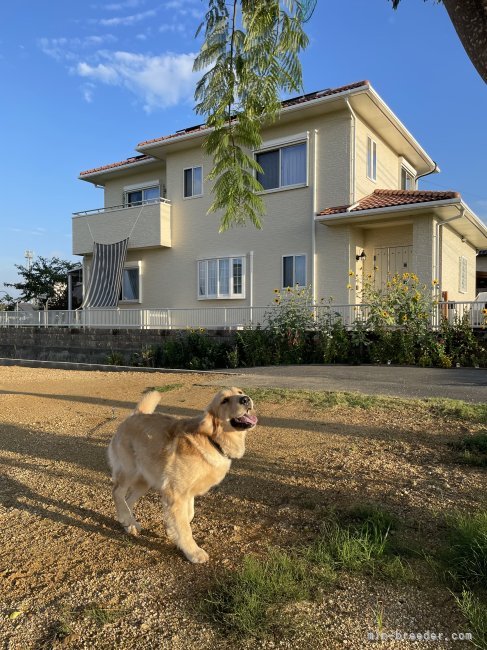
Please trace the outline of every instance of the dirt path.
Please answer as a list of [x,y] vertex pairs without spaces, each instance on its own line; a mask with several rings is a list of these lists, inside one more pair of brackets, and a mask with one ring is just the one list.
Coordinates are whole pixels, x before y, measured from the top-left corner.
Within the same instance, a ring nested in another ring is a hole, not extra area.
[[[6,367],[0,369],[0,638],[6,650],[23,650],[59,647],[73,649],[157,648],[188,649],[236,648],[198,614],[194,605],[212,579],[215,569],[238,566],[245,554],[264,552],[269,545],[288,545],[315,535],[325,510],[363,502],[380,504],[395,513],[425,548],[437,527],[438,515],[454,508],[473,509],[482,503],[485,485],[482,471],[453,464],[445,441],[473,428],[405,410],[402,414],[339,407],[324,411],[305,403],[268,401],[258,405],[261,424],[249,437],[246,457],[235,463],[223,484],[197,502],[193,527],[195,538],[210,553],[210,565],[191,566],[166,539],[156,496],[150,495],[139,504],[140,520],[145,527],[140,539],[128,538],[114,520],[105,448],[118,423],[129,414],[142,391],[149,386],[179,385],[162,395],[162,409],[176,415],[194,415],[208,403],[216,387],[207,384],[220,378],[210,375],[77,372]],[[374,610],[378,600],[385,603],[386,624],[393,629],[411,631],[442,630],[448,633],[466,629],[447,591],[426,583],[397,586],[350,576],[320,603],[304,604],[314,623],[289,642],[242,642],[238,647],[367,648],[366,632],[374,628]],[[439,647],[435,644],[420,643],[415,648]],[[444,647],[467,647],[452,643]]]

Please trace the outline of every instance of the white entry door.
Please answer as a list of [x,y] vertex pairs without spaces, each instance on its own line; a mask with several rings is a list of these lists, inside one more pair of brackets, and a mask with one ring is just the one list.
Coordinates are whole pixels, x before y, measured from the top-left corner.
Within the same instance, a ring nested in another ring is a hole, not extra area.
[[377,288],[383,287],[390,278],[396,273],[401,274],[407,272],[412,272],[412,245],[408,246],[384,247],[374,248],[374,266],[376,267],[375,276],[375,284]]

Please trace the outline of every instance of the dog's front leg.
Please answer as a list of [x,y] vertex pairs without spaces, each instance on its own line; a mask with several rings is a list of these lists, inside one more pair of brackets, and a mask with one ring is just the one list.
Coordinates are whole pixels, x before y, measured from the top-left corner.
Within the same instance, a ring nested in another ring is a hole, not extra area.
[[208,554],[201,548],[196,543],[193,538],[189,518],[190,510],[191,506],[189,502],[191,498],[164,493],[161,493],[164,512],[164,520],[167,534],[170,540],[180,548],[189,561],[196,563],[203,563],[208,561]]

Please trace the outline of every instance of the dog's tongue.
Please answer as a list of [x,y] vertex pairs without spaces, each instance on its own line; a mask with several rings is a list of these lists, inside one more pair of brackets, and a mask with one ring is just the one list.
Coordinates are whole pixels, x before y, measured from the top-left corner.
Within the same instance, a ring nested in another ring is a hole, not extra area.
[[240,422],[253,425],[257,424],[257,417],[254,415],[248,414],[244,414],[244,415],[236,419]]

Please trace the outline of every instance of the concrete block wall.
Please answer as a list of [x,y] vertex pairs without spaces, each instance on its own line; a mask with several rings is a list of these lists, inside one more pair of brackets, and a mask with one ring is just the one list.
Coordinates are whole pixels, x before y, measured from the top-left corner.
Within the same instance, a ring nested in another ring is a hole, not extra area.
[[[109,354],[118,353],[122,355],[125,364],[129,364],[132,355],[149,346],[160,346],[169,338],[178,337],[178,332],[174,330],[101,329],[55,328],[38,328],[34,327],[12,328],[0,328],[0,358],[83,363],[106,363]],[[222,340],[232,340],[233,334],[227,330],[208,330],[207,334]]]

